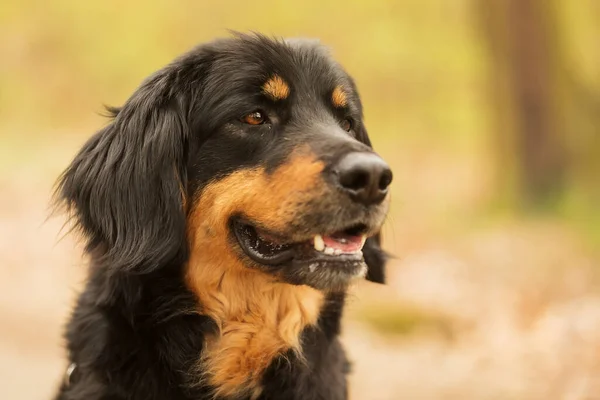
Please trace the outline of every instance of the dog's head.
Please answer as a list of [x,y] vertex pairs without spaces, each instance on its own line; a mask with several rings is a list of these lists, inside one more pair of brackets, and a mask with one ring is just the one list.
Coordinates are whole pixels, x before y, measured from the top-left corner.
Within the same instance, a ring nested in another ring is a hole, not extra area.
[[60,180],[59,193],[70,207],[88,240],[88,249],[112,268],[144,273],[168,264],[182,264],[195,253],[209,254],[212,259],[218,258],[287,283],[308,285],[318,289],[336,289],[365,274],[372,281],[383,282],[385,257],[379,245],[379,232],[388,208],[388,188],[393,175],[385,162],[372,149],[363,120],[361,103],[354,82],[320,45],[304,40],[276,41],[256,35],[238,35],[198,47],[148,78],[122,107],[115,110],[112,122],[88,141]]

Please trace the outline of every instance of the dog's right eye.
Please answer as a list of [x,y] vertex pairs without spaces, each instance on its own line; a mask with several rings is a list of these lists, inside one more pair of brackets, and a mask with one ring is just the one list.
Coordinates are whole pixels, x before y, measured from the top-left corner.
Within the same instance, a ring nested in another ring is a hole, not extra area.
[[265,123],[268,121],[266,116],[264,112],[260,111],[255,111],[253,112],[248,114],[244,116],[241,120],[245,123],[251,125],[260,125]]

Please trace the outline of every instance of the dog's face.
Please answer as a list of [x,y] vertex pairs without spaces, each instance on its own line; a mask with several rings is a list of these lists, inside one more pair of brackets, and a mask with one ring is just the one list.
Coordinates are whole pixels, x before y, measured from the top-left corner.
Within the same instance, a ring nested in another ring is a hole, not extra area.
[[393,175],[385,162],[372,150],[362,118],[362,106],[353,81],[320,45],[307,41],[275,41],[256,36],[241,36],[214,42],[191,51],[148,79],[120,110],[115,111],[114,121],[90,140],[62,178],[62,194],[75,210],[80,225],[88,236],[90,249],[98,249],[115,266],[148,270],[176,260],[185,261],[191,253],[202,252],[287,283],[308,285],[318,289],[339,289],[361,275],[382,283],[384,256],[379,247],[379,232],[388,208],[388,188]]

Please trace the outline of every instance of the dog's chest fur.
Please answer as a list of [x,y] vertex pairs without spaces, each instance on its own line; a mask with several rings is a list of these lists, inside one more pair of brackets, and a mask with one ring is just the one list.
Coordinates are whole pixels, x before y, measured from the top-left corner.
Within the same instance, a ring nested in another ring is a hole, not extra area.
[[[67,331],[71,361],[78,363],[71,384],[62,388],[56,400],[78,399],[185,400],[214,399],[214,388],[201,383],[199,364],[207,338],[215,334],[214,321],[191,311],[198,305],[195,296],[186,290],[180,279],[176,279],[175,274],[164,271],[154,276],[122,279],[97,271],[92,276],[85,291],[80,298]],[[274,357],[261,376],[258,390],[220,398],[245,400],[256,399],[324,399],[339,400],[346,399],[346,378],[348,364],[338,338],[344,295],[328,295],[316,325],[305,328],[300,337],[302,357],[292,349]]]

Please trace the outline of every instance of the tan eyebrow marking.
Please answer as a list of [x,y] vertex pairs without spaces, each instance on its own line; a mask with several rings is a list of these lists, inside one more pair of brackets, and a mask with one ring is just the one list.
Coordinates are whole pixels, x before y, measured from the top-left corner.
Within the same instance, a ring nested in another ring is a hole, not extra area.
[[273,75],[263,86],[263,91],[268,95],[275,100],[281,100],[285,99],[289,96],[290,90],[289,85],[278,75]]
[[343,88],[339,85],[334,88],[334,89],[332,93],[332,101],[333,105],[337,108],[345,107],[347,104],[347,95]]

